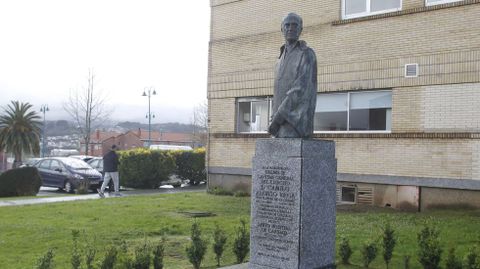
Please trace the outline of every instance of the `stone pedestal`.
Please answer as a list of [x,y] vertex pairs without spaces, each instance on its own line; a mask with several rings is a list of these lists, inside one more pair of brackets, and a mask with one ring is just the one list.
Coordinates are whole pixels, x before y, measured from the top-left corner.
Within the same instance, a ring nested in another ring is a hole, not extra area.
[[255,155],[253,159],[251,222],[251,249],[249,269],[320,269],[334,268],[335,259],[336,171],[335,146],[333,141],[294,139],[277,139],[257,139]]

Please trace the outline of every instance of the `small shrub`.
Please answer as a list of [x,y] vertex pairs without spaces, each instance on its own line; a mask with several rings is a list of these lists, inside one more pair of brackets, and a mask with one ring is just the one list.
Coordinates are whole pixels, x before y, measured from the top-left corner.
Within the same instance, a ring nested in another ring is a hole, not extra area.
[[93,269],[94,267],[94,262],[96,254],[96,249],[94,246],[90,246],[90,245],[86,247],[85,254],[85,258],[86,268],[89,269]]
[[206,252],[207,248],[207,244],[205,240],[201,238],[201,230],[199,225],[197,221],[194,221],[191,228],[191,239],[192,241],[190,245],[186,247],[186,252],[190,262],[194,267],[196,269],[200,269],[200,266]]
[[342,237],[339,246],[339,253],[343,264],[349,264],[350,262],[349,260],[351,256],[353,251],[352,250],[348,239],[344,237]]
[[50,249],[38,260],[37,264],[36,269],[50,269],[54,268],[54,253],[52,249]]
[[249,233],[246,227],[246,222],[243,218],[240,221],[240,226],[236,227],[236,236],[234,240],[233,247],[233,251],[235,255],[237,260],[237,264],[243,263],[249,251],[250,237]]
[[470,248],[465,258],[465,269],[480,269],[480,260],[476,247],[471,247],[473,248]]
[[113,269],[117,259],[117,256],[118,252],[115,246],[110,246],[106,251],[105,255],[101,263],[101,269]]
[[118,243],[117,248],[117,258],[115,264],[115,269],[133,269],[134,267],[134,260],[131,256],[128,251],[128,246],[126,240],[122,240]]
[[165,247],[166,242],[166,238],[164,237],[162,237],[162,239],[158,245],[156,245],[153,251],[153,265],[154,269],[163,269],[163,262]]
[[94,263],[97,251],[96,247],[95,249],[95,244],[94,240],[91,241],[87,239],[85,232],[86,231],[83,231],[83,235],[85,239],[83,245],[85,257],[85,264],[86,269],[94,269]]
[[462,269],[462,264],[460,260],[460,259],[457,258],[455,254],[455,248],[453,247],[449,249],[449,250],[446,262],[446,268],[449,269]]
[[361,251],[363,262],[364,267],[367,268],[368,268],[371,262],[376,258],[377,254],[377,247],[375,243],[373,242],[366,242],[362,247]]
[[396,240],[394,235],[394,231],[389,224],[385,227],[383,234],[383,245],[382,243],[383,251],[383,258],[386,264],[387,269],[389,268],[389,264],[391,259],[393,255],[393,251],[396,243]]
[[206,191],[210,194],[215,195],[222,195],[231,196],[235,194],[231,191],[226,190],[223,188],[216,186],[217,187],[210,188]]
[[25,167],[21,168],[13,169],[6,171],[0,175],[0,197],[30,196],[35,196],[38,192],[42,183],[41,178],[36,167]]
[[81,254],[79,249],[78,246],[79,231],[77,230],[72,230],[72,239],[73,243],[71,257],[71,261],[72,269],[79,269],[81,265]]
[[442,249],[440,245],[439,236],[439,232],[435,228],[426,226],[420,232],[417,236],[419,245],[419,249],[418,254],[420,264],[422,265],[424,269],[440,269],[440,264]]
[[150,249],[146,241],[142,246],[136,248],[135,251],[135,258],[133,264],[133,269],[148,269],[150,268],[150,264],[151,258]]
[[220,261],[223,254],[223,253],[227,239],[226,232],[222,229],[220,227],[217,223],[215,226],[214,235],[214,239],[213,250],[215,254],[215,258],[217,262],[217,266],[220,266]]

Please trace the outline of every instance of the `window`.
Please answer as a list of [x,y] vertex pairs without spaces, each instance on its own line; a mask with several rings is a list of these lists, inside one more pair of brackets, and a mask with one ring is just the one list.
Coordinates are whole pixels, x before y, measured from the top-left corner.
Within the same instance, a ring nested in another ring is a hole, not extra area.
[[50,166],[50,170],[54,170],[58,169],[59,172],[62,168],[61,164],[57,161],[56,160],[52,160]]
[[391,131],[391,114],[392,98],[391,91],[373,91],[371,92],[335,93],[331,94],[318,94],[314,123],[314,131]]
[[314,120],[314,130],[325,131],[347,131],[348,121],[348,93],[343,93],[341,94],[322,94],[317,96],[317,100],[316,109]]
[[341,202],[346,203],[356,203],[356,187],[354,186],[341,186],[341,196],[340,198]]
[[39,168],[45,169],[49,169],[51,161],[52,160],[46,160],[42,161],[39,165]]
[[352,18],[361,17],[378,14],[392,12],[401,10],[401,0],[342,0],[342,15],[343,19],[347,19]]
[[426,6],[430,6],[435,5],[449,3],[462,1],[460,0],[426,0]]
[[246,98],[238,99],[237,106],[237,132],[241,133],[248,132],[266,132],[268,128],[271,112],[271,97],[260,97],[258,98]]

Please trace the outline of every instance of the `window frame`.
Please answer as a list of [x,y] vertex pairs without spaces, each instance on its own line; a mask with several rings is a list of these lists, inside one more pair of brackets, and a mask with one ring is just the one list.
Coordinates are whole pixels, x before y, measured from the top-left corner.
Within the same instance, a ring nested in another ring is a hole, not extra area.
[[[341,13],[342,19],[350,19],[364,17],[393,12],[401,11],[403,6],[403,0],[399,0],[400,2],[400,6],[399,8],[389,9],[378,11],[372,12],[370,11],[371,7],[371,0],[363,0],[367,2],[366,3],[367,11],[365,12],[348,15],[346,13],[346,1],[348,0],[342,0],[341,7]],[[424,0],[427,1],[429,0]]]
[[250,121],[251,123],[252,111],[252,107],[251,103],[254,102],[263,101],[267,101],[268,109],[268,116],[267,114],[268,119],[267,128],[270,123],[271,123],[272,105],[273,96],[260,96],[256,97],[240,97],[236,99],[235,110],[235,129],[236,133],[241,134],[265,134],[269,132],[267,130],[263,131],[245,131],[241,132],[239,124],[241,119],[242,115],[240,115],[240,103],[250,102]]
[[432,6],[444,4],[456,2],[460,2],[464,0],[442,0],[437,2],[431,3],[429,3],[429,0],[425,0],[425,6]]
[[[358,196],[358,187],[354,185],[351,185],[344,184],[340,185],[340,193],[339,202],[343,204],[357,204]],[[344,188],[353,189],[354,193],[354,201],[346,201],[342,199],[343,197],[343,190]]]
[[[347,129],[351,128],[350,127],[350,104],[351,94],[354,93],[360,93],[381,92],[388,92],[392,93],[392,100],[393,98],[393,93],[392,89],[382,89],[384,90],[379,90],[359,91],[337,92],[333,92],[317,93],[317,100],[321,94],[339,94],[346,93],[347,95]],[[385,134],[389,134],[392,132],[391,129],[389,130],[372,130],[352,131],[350,130],[342,131],[314,130],[314,133],[329,133],[334,134],[339,133],[337,134],[354,133],[370,133]],[[393,99],[392,102],[392,107],[389,109],[393,109]]]

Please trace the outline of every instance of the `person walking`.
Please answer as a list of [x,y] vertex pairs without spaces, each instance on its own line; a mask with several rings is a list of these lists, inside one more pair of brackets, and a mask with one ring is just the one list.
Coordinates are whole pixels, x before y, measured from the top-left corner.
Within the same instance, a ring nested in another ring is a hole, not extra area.
[[110,180],[113,180],[114,186],[114,196],[120,196],[119,189],[119,180],[118,165],[119,161],[118,160],[118,156],[116,153],[116,149],[117,149],[116,145],[112,145],[111,150],[103,156],[103,162],[104,180],[102,185],[100,189],[97,189],[99,196],[103,198],[105,197],[104,192],[105,188],[109,185]]

